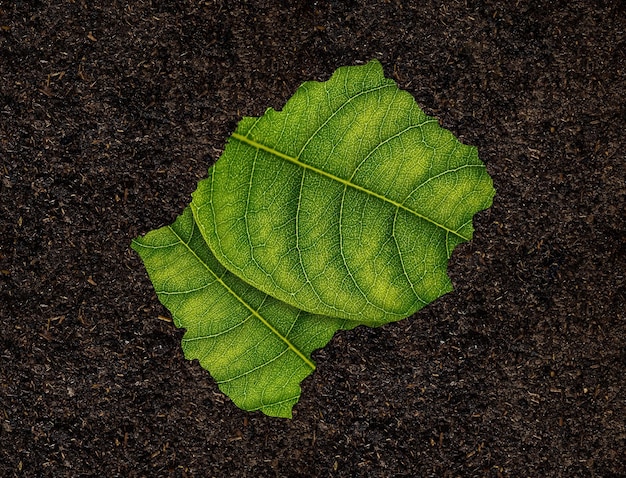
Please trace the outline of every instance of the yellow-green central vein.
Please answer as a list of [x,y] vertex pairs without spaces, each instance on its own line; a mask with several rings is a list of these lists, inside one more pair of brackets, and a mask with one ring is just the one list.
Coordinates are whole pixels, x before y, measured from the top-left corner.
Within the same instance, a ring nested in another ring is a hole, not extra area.
[[298,157],[292,157],[263,144],[235,132],[231,137],[236,139],[253,147],[267,152],[290,162],[296,165],[314,172],[318,174],[372,196],[391,204],[400,209],[402,209],[450,233],[455,235],[465,241],[470,240],[458,232],[438,223],[430,218],[419,213],[396,201],[344,179],[305,163],[301,162]]
[[[284,336],[270,323],[235,292],[207,265],[171,226],[168,226],[171,231],[187,249],[205,268],[215,279],[222,286],[245,307],[249,310],[251,314],[264,324],[267,328],[281,340],[314,371],[316,369],[315,364],[302,353],[288,338]],[[195,217],[194,219],[194,227],[195,225]],[[190,237],[192,237],[193,231]]]

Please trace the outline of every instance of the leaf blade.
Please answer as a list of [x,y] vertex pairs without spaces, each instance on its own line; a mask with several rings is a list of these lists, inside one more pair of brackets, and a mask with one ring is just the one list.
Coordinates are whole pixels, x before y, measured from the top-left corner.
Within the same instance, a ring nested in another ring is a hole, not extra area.
[[198,232],[191,210],[187,208],[172,225],[161,228],[133,241],[131,247],[138,252],[144,263],[160,300],[171,312],[176,326],[187,329],[183,339],[183,349],[187,360],[197,359],[213,376],[221,390],[229,396],[237,406],[246,410],[259,410],[271,416],[290,417],[292,408],[300,396],[300,382],[316,368],[310,356],[313,351],[326,345],[334,333],[345,325],[343,320],[317,316],[298,310],[264,294],[235,277],[219,264]]
[[[366,66],[340,68],[327,83],[309,82],[302,85],[280,113],[271,109],[259,118],[243,118],[221,157],[193,196],[192,207],[205,239],[220,261],[236,275],[283,301],[313,313],[332,315],[369,325],[377,325],[406,317],[452,288],[446,272],[447,261],[456,245],[473,237],[472,215],[490,205],[494,193],[492,182],[474,148],[462,144],[421,111],[412,97],[383,76],[381,65],[373,61]],[[415,236],[421,241],[416,245],[411,240]],[[212,227],[201,227],[206,220]]]

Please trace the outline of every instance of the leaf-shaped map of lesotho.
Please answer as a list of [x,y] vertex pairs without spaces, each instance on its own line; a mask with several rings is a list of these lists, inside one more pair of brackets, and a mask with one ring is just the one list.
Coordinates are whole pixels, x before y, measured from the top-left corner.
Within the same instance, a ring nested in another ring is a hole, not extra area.
[[473,147],[464,145],[419,108],[412,96],[385,77],[380,63],[375,60],[365,65],[339,68],[327,82],[305,82],[280,112],[269,108],[261,118],[243,117],[223,153],[193,194],[193,201],[175,223],[134,240],[132,246],[142,258],[161,302],[171,311],[176,325],[186,329],[182,344],[187,359],[198,359],[234,403],[245,410],[260,410],[268,415],[288,417],[300,394],[300,382],[316,368],[310,353],[326,345],[336,331],[361,325],[376,326],[405,318],[452,289],[446,270],[454,246],[473,237],[472,215],[490,206],[494,193],[491,179]]

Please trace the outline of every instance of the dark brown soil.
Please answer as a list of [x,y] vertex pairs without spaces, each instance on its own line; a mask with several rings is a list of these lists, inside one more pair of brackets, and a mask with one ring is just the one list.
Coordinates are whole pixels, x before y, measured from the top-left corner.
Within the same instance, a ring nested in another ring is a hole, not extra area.
[[[350,477],[485,476],[626,477],[626,9],[624,1],[485,2],[481,1],[172,1],[0,1],[0,476]],[[222,395],[208,373],[182,357],[179,332],[166,320],[138,256],[128,249],[131,238],[175,220],[242,115],[259,115],[269,106],[279,109],[303,80],[326,80],[337,67],[374,59],[430,113],[465,142],[478,147],[499,191],[492,208],[477,217],[475,239],[455,252],[449,269],[456,289],[410,319],[376,329],[359,328],[338,334],[327,348],[314,354],[319,370],[306,381],[292,421],[241,411]]]

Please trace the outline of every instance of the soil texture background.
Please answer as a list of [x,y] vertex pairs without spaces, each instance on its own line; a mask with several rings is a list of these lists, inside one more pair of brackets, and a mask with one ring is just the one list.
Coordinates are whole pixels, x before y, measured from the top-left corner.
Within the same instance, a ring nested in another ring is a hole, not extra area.
[[[151,0],[96,2],[85,0],[0,0],[0,476],[57,477],[458,477],[471,476],[626,477],[626,315],[626,4],[622,1],[287,1]],[[457,248],[448,269],[456,289],[407,320],[374,329],[362,327],[337,334],[327,347],[314,354],[318,370],[306,380],[291,421],[238,410],[197,363],[183,360],[178,331],[157,299],[139,257],[128,248],[132,238],[174,221],[242,116],[259,116],[269,106],[279,110],[304,80],[327,80],[337,67],[363,63],[378,57],[388,75],[416,97],[418,104],[465,143],[477,146],[498,191],[492,208],[476,216],[474,240]]]

